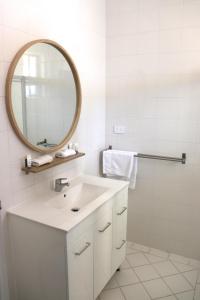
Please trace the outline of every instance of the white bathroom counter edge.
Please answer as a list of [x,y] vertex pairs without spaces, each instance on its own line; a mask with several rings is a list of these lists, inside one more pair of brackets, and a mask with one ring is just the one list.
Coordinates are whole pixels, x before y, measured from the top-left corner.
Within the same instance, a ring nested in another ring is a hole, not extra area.
[[64,230],[62,231],[68,232],[90,215],[93,213],[105,203],[119,192],[124,189],[128,187],[129,182],[124,181],[105,178],[95,176],[85,175],[81,175],[74,180],[78,180],[83,178],[85,182],[102,186],[108,188],[108,190],[87,205],[75,215],[67,216],[64,215],[64,212],[59,212],[53,209],[52,208],[51,212],[55,211],[55,215],[45,219],[45,217],[43,220],[35,215],[31,210],[34,206],[34,201],[36,206],[39,202],[41,206],[41,211],[44,207],[44,201],[40,202],[28,199],[22,203],[7,210],[8,215],[14,215],[28,220],[34,222],[44,225],[52,227],[55,229]]

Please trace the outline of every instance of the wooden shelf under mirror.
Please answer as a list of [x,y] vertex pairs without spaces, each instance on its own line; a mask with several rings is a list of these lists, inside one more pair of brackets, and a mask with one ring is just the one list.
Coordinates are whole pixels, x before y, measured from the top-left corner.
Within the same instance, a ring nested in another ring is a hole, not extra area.
[[55,157],[53,161],[50,163],[37,167],[33,166],[29,168],[27,167],[23,167],[22,170],[23,171],[27,174],[32,173],[39,173],[43,171],[47,170],[53,167],[70,161],[76,159],[85,155],[85,153],[79,153],[79,152],[74,155],[70,156],[69,156],[65,158],[57,158]]

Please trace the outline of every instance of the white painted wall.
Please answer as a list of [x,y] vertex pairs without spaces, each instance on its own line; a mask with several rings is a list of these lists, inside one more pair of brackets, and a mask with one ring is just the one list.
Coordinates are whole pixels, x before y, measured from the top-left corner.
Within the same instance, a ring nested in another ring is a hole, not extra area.
[[[78,174],[82,171],[93,174],[98,174],[98,157],[100,149],[104,148],[105,144],[105,26],[105,0],[75,0],[71,1],[67,0],[52,1],[44,0],[0,0],[0,118],[0,199],[4,208],[1,212],[1,222],[0,227],[5,229],[5,209],[17,203],[29,187],[50,180],[61,173],[63,173],[70,177]],[[20,170],[21,166],[21,162],[26,154],[31,152],[33,156],[37,156],[38,154],[29,150],[16,137],[9,123],[5,109],[5,78],[8,67],[13,57],[20,47],[30,41],[39,38],[46,38],[54,40],[62,45],[72,57],[78,69],[82,86],[83,98],[82,112],[78,128],[71,141],[79,142],[81,150],[86,152],[86,157],[72,162],[37,175],[32,175],[26,176]],[[0,241],[0,262],[3,262],[0,267],[0,271],[3,275],[1,287],[2,299],[5,300],[9,299],[7,283],[7,268],[3,240],[2,238]]]
[[[140,159],[136,191],[130,193],[129,200],[128,239],[149,246],[200,259],[200,239],[199,235],[200,221],[200,121],[200,0],[107,0],[107,106],[106,143],[116,148],[136,151],[149,154],[159,154],[175,156],[180,156],[182,152],[187,152],[187,164],[183,165],[169,162]],[[123,135],[116,135],[111,131],[114,124],[127,126],[127,132]]]

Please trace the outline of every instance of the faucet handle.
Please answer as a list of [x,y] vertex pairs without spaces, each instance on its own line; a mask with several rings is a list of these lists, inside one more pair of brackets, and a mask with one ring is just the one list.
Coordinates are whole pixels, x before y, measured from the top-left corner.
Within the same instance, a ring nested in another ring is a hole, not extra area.
[[58,180],[61,185],[65,185],[69,186],[70,184],[68,178],[59,178]]

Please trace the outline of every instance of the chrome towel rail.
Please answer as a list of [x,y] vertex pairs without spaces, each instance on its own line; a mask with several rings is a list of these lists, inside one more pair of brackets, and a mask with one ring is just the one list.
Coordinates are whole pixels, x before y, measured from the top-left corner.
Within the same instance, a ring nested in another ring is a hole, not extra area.
[[143,158],[151,159],[164,160],[168,161],[181,162],[183,164],[187,163],[186,162],[186,153],[182,153],[182,157],[181,158],[177,157],[161,156],[156,155],[152,155],[139,153],[134,157]]
[[[151,159],[162,160],[170,161],[179,162],[183,164],[186,164],[186,153],[182,153],[182,157],[174,157],[166,156],[154,155],[139,153],[138,154],[134,156],[140,158],[142,158]],[[111,144],[108,149],[105,150],[111,150],[112,148]]]

